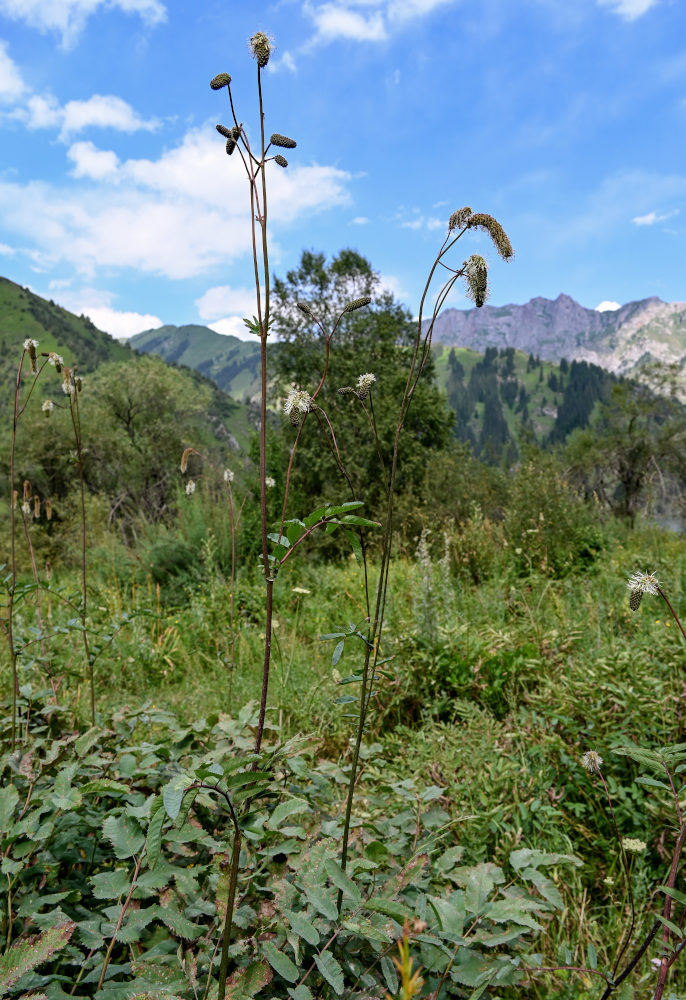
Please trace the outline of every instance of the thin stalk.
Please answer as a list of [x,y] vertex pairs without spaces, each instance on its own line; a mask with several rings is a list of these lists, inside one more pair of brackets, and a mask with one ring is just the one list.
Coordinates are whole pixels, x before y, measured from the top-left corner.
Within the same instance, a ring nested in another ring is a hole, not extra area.
[[[658,975],[658,980],[653,1000],[661,1000],[663,995],[669,969],[678,956],[678,952],[670,957],[663,953],[669,948],[670,930],[666,923],[663,927],[662,940],[663,954]],[[670,888],[674,888],[676,880],[679,862],[686,838],[686,824],[683,824],[680,830],[674,852],[666,885]],[[666,895],[663,910],[663,916],[666,921],[671,920],[672,896]]]
[[673,617],[683,636],[686,640],[686,634],[678,616],[675,611],[667,597],[660,587],[658,585],[657,590],[658,594],[662,597]]
[[102,987],[107,968],[109,964],[114,946],[125,915],[131,900],[134,890],[143,855],[141,854],[137,859],[135,865],[132,883],[127,896],[121,908],[118,920],[116,926],[105,955],[98,984],[96,988],[96,993]]
[[82,633],[90,691],[90,705],[91,725],[95,725],[95,697],[94,668],[90,650],[87,629],[87,532],[82,442],[80,416],[78,402],[78,392],[76,388],[70,395],[70,410],[75,438],[79,476],[81,525],[80,523],[82,599],[80,614]]

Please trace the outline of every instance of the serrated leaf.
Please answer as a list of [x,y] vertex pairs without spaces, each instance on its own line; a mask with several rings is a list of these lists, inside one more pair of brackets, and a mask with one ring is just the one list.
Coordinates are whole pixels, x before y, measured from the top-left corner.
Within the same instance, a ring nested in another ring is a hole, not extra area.
[[362,899],[360,890],[350,877],[343,870],[338,862],[332,858],[325,860],[325,869],[331,880],[336,887],[341,890],[344,896],[351,899],[355,902],[359,902]]
[[143,833],[139,825],[133,818],[126,816],[109,816],[103,824],[103,834],[112,843],[116,857],[121,860],[131,857],[140,851],[145,841]]
[[315,956],[314,960],[320,972],[338,996],[344,992],[344,977],[342,968],[336,959],[332,956],[330,952],[323,952],[322,954]]
[[129,794],[130,790],[129,786],[122,782],[117,781],[113,779],[102,778],[92,780],[81,785],[79,789],[82,795],[94,794],[97,795],[124,795]]
[[300,978],[300,973],[298,969],[288,956],[281,951],[280,952],[270,940],[262,943],[262,949],[268,962],[276,972],[289,982],[294,983]]
[[316,947],[319,943],[320,937],[319,933],[313,924],[302,915],[286,908],[283,912],[294,932],[309,944]]
[[201,928],[195,925],[173,907],[167,906],[159,906],[159,917],[166,926],[175,934],[188,940],[194,940],[201,932]]
[[9,832],[13,815],[19,799],[18,791],[14,785],[8,785],[0,790],[0,833],[5,833]]
[[242,1000],[246,997],[253,997],[272,981],[273,977],[272,970],[266,962],[261,960],[253,962],[246,967],[236,970],[227,981],[227,1000]]
[[389,916],[393,919],[402,924],[406,918],[410,916],[408,909],[397,901],[384,897],[373,897],[365,901],[363,908]]
[[192,778],[187,774],[183,773],[175,776],[162,788],[162,798],[164,806],[168,816],[174,821],[178,817],[185,792],[192,783]]
[[93,887],[93,894],[96,899],[108,899],[115,900],[128,893],[131,885],[129,873],[127,869],[121,868],[113,871],[103,872],[93,876],[89,877],[89,881]]
[[383,956],[381,960],[381,969],[387,987],[391,996],[395,996],[398,990],[399,982],[397,972],[395,966],[387,956]]
[[280,803],[273,811],[269,817],[265,825],[270,829],[277,830],[284,820],[290,816],[312,811],[307,800],[297,798],[293,798]]
[[69,941],[76,926],[73,921],[69,921],[52,927],[40,934],[15,944],[0,957],[0,988],[8,989],[13,986],[28,972],[38,967],[48,960],[55,952],[62,949]]
[[306,985],[302,984],[295,988],[288,987],[287,991],[292,1000],[313,1000],[312,993]]
[[163,806],[162,799],[158,796],[153,804],[151,811],[151,816],[146,837],[146,853],[148,861],[148,867],[153,870],[160,856],[162,839],[162,830],[166,816],[166,811]]
[[334,920],[338,917],[338,911],[335,899],[329,891],[321,887],[315,886],[310,886],[305,888],[305,894],[309,902],[313,905],[316,910],[329,919]]

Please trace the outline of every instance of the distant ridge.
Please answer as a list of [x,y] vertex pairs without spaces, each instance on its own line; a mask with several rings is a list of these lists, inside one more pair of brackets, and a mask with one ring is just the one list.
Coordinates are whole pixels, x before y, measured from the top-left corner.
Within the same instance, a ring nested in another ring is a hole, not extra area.
[[221,335],[203,325],[166,325],[157,329],[140,332],[129,339],[131,347],[141,352],[157,354],[169,363],[188,366],[195,369],[215,382],[219,388],[236,399],[253,398],[259,391],[259,341],[243,341],[231,335]]
[[467,310],[447,309],[439,316],[434,329],[433,341],[446,345],[466,347],[482,352],[489,347],[505,348],[510,347],[537,355],[547,360],[586,360],[618,374],[628,374],[645,361],[680,362],[686,358],[686,302],[666,303],[655,297],[628,303],[616,310],[600,311],[583,307],[567,295],[561,293],[555,301],[538,296],[523,305],[487,306]]

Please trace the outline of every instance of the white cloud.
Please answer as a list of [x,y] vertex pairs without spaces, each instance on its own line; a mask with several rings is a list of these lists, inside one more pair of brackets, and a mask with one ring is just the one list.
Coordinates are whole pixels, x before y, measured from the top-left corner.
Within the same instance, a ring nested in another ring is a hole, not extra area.
[[369,223],[369,218],[362,216],[356,216],[351,220],[350,225],[365,225]]
[[159,127],[159,122],[154,119],[147,120],[140,117],[128,103],[117,96],[95,94],[86,100],[78,100],[68,101],[62,108],[53,95],[44,96],[34,95],[28,100],[25,108],[17,111],[15,117],[24,121],[29,129],[60,128],[59,139],[68,140],[71,136],[91,127],[108,128],[123,132],[130,133],[142,130],[153,131]]
[[[126,339],[137,333],[163,326],[162,320],[154,314],[141,314],[136,312],[115,310],[111,304],[116,296],[108,290],[86,287],[77,291],[65,290],[55,296],[60,305],[77,315],[84,315],[89,317],[97,328],[106,332],[119,339]],[[49,290],[58,290],[69,283],[58,280],[49,282]]]
[[678,214],[679,209],[661,214],[655,211],[652,211],[644,215],[634,217],[631,221],[638,226],[651,226],[656,223],[664,221]]
[[0,13],[13,20],[20,20],[43,33],[53,31],[61,34],[63,47],[68,47],[74,44],[90,16],[101,7],[118,9],[125,13],[138,14],[146,24],[152,26],[166,20],[166,10],[160,0],[47,0],[0,0]]
[[152,314],[141,314],[136,312],[118,311],[109,307],[92,307],[83,309],[79,312],[89,317],[97,328],[106,332],[118,339],[127,339],[135,334],[152,329],[156,329],[164,325],[160,318]]
[[256,310],[256,293],[254,288],[233,288],[227,285],[210,287],[204,295],[195,301],[199,317],[206,321],[210,320],[219,321],[229,313],[251,316]]
[[441,6],[449,5],[455,2],[455,0],[391,0],[388,4],[387,13],[389,22],[401,21],[405,21],[430,14],[435,9]]
[[21,97],[26,88],[23,80],[19,71],[7,52],[8,45],[6,41],[0,40],[0,101],[10,103],[15,101]]
[[251,341],[255,343],[259,343],[259,338],[248,330],[240,316],[231,316],[208,324],[209,328],[221,335],[230,335],[244,341]]
[[608,311],[616,311],[621,307],[619,302],[612,301],[608,300],[604,300],[595,307],[595,311],[603,312]]
[[67,152],[68,158],[74,162],[74,167],[71,173],[76,178],[86,177],[96,180],[101,180],[116,173],[119,162],[115,152],[99,150],[90,142],[79,142],[72,145]]
[[[250,250],[250,224],[245,212],[246,183],[239,160],[228,161],[217,137],[208,128],[188,133],[180,145],[163,153],[158,160],[129,160],[121,162],[91,144],[75,144],[71,149],[71,160],[90,183],[85,188],[72,183],[64,187],[36,180],[25,184],[0,179],[0,214],[6,231],[20,234],[39,267],[47,270],[59,262],[70,264],[81,275],[92,276],[101,268],[134,268],[175,278],[191,277]],[[347,187],[351,175],[335,167],[314,165],[270,170],[270,218],[276,228],[293,223],[298,217],[350,202]]]
[[382,13],[378,11],[367,17],[342,4],[324,3],[317,6],[307,3],[304,8],[313,20],[317,31],[316,38],[325,41],[329,41],[335,38],[344,38],[359,41],[380,41],[385,40],[387,34]]
[[411,219],[407,220],[401,222],[401,227],[414,230],[427,229],[431,231],[439,229],[447,229],[447,223],[445,219],[440,219],[436,217],[426,217],[421,214]]
[[636,19],[644,14],[659,2],[659,0],[598,0],[599,5],[609,7],[615,13],[630,21]]
[[380,287],[382,291],[391,293],[395,299],[401,302],[408,302],[410,298],[410,294],[403,286],[401,282],[396,276],[387,274],[380,274]]
[[0,255],[8,256],[12,255],[16,252],[15,249],[8,245],[0,242]]
[[280,58],[271,57],[268,68],[271,73],[275,73],[283,69],[285,69],[293,73],[297,73],[297,67],[293,56],[289,51],[285,51]]

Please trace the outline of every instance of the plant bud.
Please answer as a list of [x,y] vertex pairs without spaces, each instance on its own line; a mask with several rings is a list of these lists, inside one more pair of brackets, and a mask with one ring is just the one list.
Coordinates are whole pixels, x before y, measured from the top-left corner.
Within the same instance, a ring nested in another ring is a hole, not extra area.
[[350,313],[366,306],[372,302],[372,298],[369,296],[364,296],[349,303],[343,310],[344,313]]
[[220,73],[213,78],[210,83],[210,87],[214,90],[219,90],[231,83],[231,76],[227,73]]
[[226,151],[227,155],[231,156],[235,149],[236,145],[235,141],[231,138],[228,138],[226,144]]
[[274,160],[277,164],[283,168],[286,168],[288,165],[288,161],[281,154],[277,154],[274,158]]
[[221,124],[217,124],[216,127],[217,132],[226,138],[233,138],[232,134],[232,130]]

